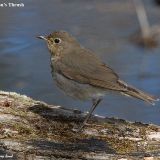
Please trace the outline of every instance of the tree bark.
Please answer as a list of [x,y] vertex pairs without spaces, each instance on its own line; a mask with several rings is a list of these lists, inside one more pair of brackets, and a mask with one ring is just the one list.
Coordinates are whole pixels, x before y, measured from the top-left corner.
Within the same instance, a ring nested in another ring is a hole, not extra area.
[[88,124],[80,134],[73,131],[74,127],[79,125],[83,120],[86,114],[77,110],[67,109],[59,106],[49,105],[43,102],[33,100],[33,99],[26,96],[11,92],[6,92],[0,91],[0,159],[37,160],[66,160],[70,159],[77,160],[83,159],[84,160],[94,160],[137,159],[156,159],[160,158],[160,127],[152,124],[143,124],[139,122],[134,122],[134,123],[119,119],[111,118],[104,118],[96,116],[92,116]]

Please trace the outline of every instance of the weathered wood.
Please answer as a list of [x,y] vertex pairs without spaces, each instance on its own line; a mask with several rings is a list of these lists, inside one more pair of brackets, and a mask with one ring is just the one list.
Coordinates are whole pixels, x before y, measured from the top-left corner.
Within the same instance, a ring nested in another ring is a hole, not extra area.
[[96,116],[92,116],[92,117],[88,124],[81,133],[76,133],[72,131],[73,127],[81,123],[85,115],[79,111],[46,104],[46,103],[34,100],[26,96],[15,93],[0,91],[0,158],[16,159],[23,160],[23,159],[32,160],[50,159],[63,160],[71,159],[76,160],[80,159],[87,160],[92,160],[137,159],[152,159],[156,159],[160,158],[160,127],[152,124],[132,123],[124,120],[111,118],[103,118]]

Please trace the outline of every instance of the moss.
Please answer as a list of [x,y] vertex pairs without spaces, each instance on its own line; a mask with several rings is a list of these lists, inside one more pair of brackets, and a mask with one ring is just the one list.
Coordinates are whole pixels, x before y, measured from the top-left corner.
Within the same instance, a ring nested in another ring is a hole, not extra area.
[[14,129],[18,131],[18,134],[24,136],[24,135],[28,135],[33,133],[33,129],[29,127],[26,127],[28,126],[21,124],[17,123],[12,126]]
[[130,153],[135,151],[136,147],[135,149],[136,143],[135,142],[128,140],[124,139],[126,140],[122,139],[124,140],[115,139],[111,138],[112,139],[108,139],[108,142],[112,145],[113,149],[115,149],[117,153],[122,154]]

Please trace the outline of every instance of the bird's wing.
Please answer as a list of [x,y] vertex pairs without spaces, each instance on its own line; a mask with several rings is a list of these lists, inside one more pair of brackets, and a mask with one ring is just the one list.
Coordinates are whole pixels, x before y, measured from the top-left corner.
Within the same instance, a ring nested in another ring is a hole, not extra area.
[[78,51],[70,52],[66,57],[65,53],[60,60],[56,62],[56,64],[55,66],[57,71],[64,75],[66,77],[73,80],[78,82],[81,83],[89,84],[94,86],[103,88],[111,90],[117,90],[125,91],[125,88],[120,85],[118,81],[119,78],[117,74],[110,68],[103,63],[101,61],[98,57],[93,54],[89,50],[83,49],[80,50],[82,51]]

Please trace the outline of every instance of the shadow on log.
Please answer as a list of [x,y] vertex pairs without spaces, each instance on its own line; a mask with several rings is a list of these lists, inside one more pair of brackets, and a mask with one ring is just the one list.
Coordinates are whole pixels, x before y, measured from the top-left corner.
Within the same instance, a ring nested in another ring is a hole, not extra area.
[[77,110],[68,109],[58,106],[49,105],[43,102],[36,101],[26,96],[13,93],[0,91],[0,143],[0,158],[6,159],[31,160],[46,160],[50,159],[63,160],[71,159],[76,160],[82,159],[85,160],[105,160],[120,159],[124,158],[129,159],[145,159],[153,157],[153,159],[160,158],[160,127],[152,124],[143,124],[138,122],[132,123],[124,120],[111,118],[103,118],[96,116],[92,116],[88,124],[81,133],[76,133],[72,131],[72,128],[83,121],[85,114]]

